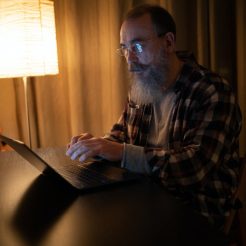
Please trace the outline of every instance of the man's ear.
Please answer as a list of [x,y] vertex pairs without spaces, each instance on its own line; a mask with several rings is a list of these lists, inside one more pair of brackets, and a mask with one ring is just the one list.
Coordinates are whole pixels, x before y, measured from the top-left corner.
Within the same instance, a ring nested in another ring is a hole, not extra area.
[[163,40],[165,47],[166,51],[171,52],[175,51],[175,35],[171,32],[169,32],[165,34],[163,38]]

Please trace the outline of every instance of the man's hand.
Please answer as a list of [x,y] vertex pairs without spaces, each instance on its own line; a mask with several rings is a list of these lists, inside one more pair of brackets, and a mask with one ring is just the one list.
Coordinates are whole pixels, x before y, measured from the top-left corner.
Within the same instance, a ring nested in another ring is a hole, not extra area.
[[72,138],[72,139],[68,147],[66,154],[68,156],[73,160],[77,159],[78,157],[80,162],[82,162],[91,157],[97,156],[101,157],[110,161],[121,161],[123,153],[123,144],[107,140],[103,138],[96,138],[91,135],[86,133]]
[[93,138],[93,135],[92,135],[88,133],[83,133],[77,136],[72,137],[71,141],[70,142],[67,146],[67,150],[73,145],[79,141],[80,141],[88,139]]

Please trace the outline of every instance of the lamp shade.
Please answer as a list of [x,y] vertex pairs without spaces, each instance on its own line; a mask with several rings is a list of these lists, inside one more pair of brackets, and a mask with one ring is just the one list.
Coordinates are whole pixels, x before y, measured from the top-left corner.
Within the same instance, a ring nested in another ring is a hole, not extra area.
[[53,1],[47,0],[0,0],[0,78],[17,77],[33,76],[53,74],[58,74],[58,69],[57,48],[56,41],[55,23],[54,12],[54,5]]

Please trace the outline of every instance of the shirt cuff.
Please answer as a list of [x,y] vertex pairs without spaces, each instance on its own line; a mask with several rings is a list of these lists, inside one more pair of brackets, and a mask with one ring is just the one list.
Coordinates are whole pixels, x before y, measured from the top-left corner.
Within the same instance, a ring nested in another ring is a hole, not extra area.
[[130,171],[134,172],[147,174],[151,174],[152,171],[147,161],[146,156],[144,151],[144,147],[124,143],[123,156],[121,163],[121,167],[128,169]]

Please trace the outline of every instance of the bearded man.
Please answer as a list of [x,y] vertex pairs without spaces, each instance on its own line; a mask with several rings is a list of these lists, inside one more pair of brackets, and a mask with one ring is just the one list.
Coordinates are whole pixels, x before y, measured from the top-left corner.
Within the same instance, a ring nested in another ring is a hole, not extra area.
[[212,223],[221,228],[230,212],[232,199],[238,185],[239,160],[238,149],[238,138],[241,127],[241,113],[234,96],[228,83],[220,76],[199,65],[190,53],[176,51],[176,30],[175,23],[171,15],[163,7],[152,5],[141,5],[128,12],[121,27],[119,53],[125,57],[132,80],[127,104],[118,122],[107,136],[99,138],[86,133],[73,137],[68,147],[67,154],[72,159],[83,161],[90,157],[97,156],[113,161],[120,161],[122,167],[134,172],[147,174],[158,179],[160,184],[164,186],[176,196],[189,203],[194,209],[204,216]]

